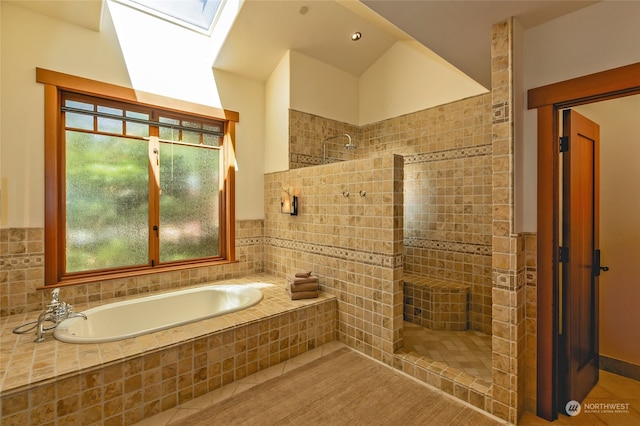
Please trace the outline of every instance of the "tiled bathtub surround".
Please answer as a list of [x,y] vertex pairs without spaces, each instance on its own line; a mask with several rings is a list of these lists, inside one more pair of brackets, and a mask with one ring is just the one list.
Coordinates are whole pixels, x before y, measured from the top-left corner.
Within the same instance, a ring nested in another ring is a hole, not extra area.
[[[283,276],[296,270],[310,270],[319,277],[320,289],[336,295],[338,302],[339,328],[340,340],[352,347],[387,364],[391,364],[394,351],[400,347],[402,322],[402,156],[385,155],[377,158],[349,161],[268,174],[265,178],[265,272]],[[299,199],[298,217],[279,213],[280,194],[283,186],[292,186]]]
[[[190,285],[262,272],[263,246],[263,220],[258,220],[236,221],[236,256],[238,263],[214,267],[195,268],[188,270],[160,273],[125,279],[109,280],[83,285],[66,286],[62,292],[65,301],[74,305],[124,296],[182,287]],[[42,228],[14,228],[0,230],[0,316],[41,310],[50,299],[50,292],[35,290],[44,285],[44,232]]]
[[328,135],[351,133],[358,149],[345,151],[338,139],[337,152],[330,156],[341,159],[362,159],[388,154],[396,154],[404,156],[404,270],[410,273],[453,280],[470,286],[470,328],[491,334],[492,177],[492,111],[491,94],[486,94],[429,109],[358,127],[294,110],[290,110],[290,169],[320,164],[322,155],[320,139]]
[[[262,287],[264,298],[259,304],[246,310],[118,342],[76,345],[56,341],[49,335],[46,342],[35,344],[32,334],[19,336],[11,333],[12,328],[36,317],[36,313],[22,314],[3,317],[0,338],[0,368],[2,417],[0,421],[3,425],[49,424],[131,424],[228,384],[314,348],[336,338],[336,309],[334,297],[324,293],[317,299],[292,302],[286,294],[284,279],[262,274],[243,279],[227,280],[223,283],[246,284],[252,282],[272,284]],[[77,307],[81,310],[97,305],[92,303]]]
[[468,302],[469,286],[455,282],[404,273],[404,320],[434,330],[462,331],[468,329]]

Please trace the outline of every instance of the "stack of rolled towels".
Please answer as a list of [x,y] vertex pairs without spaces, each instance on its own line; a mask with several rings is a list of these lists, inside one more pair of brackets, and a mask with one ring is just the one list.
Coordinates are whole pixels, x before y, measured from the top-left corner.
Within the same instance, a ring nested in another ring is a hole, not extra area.
[[303,271],[294,273],[294,276],[287,276],[287,291],[292,300],[314,298],[318,297],[318,276],[311,276],[311,271]]

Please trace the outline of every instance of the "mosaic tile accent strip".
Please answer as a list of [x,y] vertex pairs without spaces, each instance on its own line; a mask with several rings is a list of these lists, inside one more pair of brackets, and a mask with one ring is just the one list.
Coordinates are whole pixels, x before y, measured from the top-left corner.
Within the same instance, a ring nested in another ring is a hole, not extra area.
[[404,158],[405,164],[413,164],[430,162],[446,160],[475,157],[479,156],[490,155],[492,154],[492,147],[490,143],[486,145],[482,145],[469,148],[462,148],[450,149],[442,151],[407,155]]
[[485,256],[491,256],[492,252],[492,247],[487,245],[463,243],[415,238],[404,238],[404,245],[407,247],[444,250],[469,254],[477,254]]
[[394,268],[403,268],[403,255],[398,255],[393,256],[380,253],[364,252],[347,248],[335,247],[318,244],[314,244],[298,241],[285,240],[278,238],[266,238],[264,243],[268,246],[287,249],[312,254],[317,254],[347,261],[353,261],[369,265]]

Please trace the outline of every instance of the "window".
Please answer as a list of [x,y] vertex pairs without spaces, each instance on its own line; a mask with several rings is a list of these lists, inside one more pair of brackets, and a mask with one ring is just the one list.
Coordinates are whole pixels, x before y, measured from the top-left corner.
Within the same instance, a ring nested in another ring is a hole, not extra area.
[[[233,122],[225,116],[238,117],[234,113],[185,103],[186,109],[175,109],[177,101],[156,97],[159,103],[171,104],[171,108],[119,98],[104,97],[99,89],[107,85],[91,82],[93,93],[57,86],[45,90],[46,201],[45,240],[45,281],[46,285],[94,281],[102,279],[234,261],[233,192],[234,171],[228,153],[233,142]],[[46,82],[60,75],[38,69],[39,82]],[[87,80],[73,78],[82,86]],[[202,115],[202,109],[215,115]],[[126,94],[128,89],[118,88]]]
[[182,0],[178,1],[174,0],[117,0],[122,3],[158,17],[165,19],[183,26],[187,28],[198,30],[204,32],[210,32],[217,16],[222,6],[222,0]]

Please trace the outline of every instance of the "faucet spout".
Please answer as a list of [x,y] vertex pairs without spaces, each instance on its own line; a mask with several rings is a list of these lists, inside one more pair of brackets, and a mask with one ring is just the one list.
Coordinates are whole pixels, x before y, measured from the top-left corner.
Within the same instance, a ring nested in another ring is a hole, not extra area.
[[46,330],[51,328],[45,328],[45,321],[51,321],[55,322],[56,321],[54,313],[50,311],[45,311],[40,314],[38,318],[37,323],[36,337],[35,342],[41,342],[45,340],[44,335]]
[[[83,313],[74,313],[70,304],[59,301],[59,289],[55,288],[52,293],[52,301],[47,305],[45,310],[38,316],[36,323],[36,338],[35,342],[41,342],[45,340],[44,336],[46,331],[54,329],[65,319],[77,317],[81,317],[87,320],[87,316]],[[49,321],[55,323],[49,327],[45,327],[45,322]],[[18,334],[22,334],[19,331]]]

